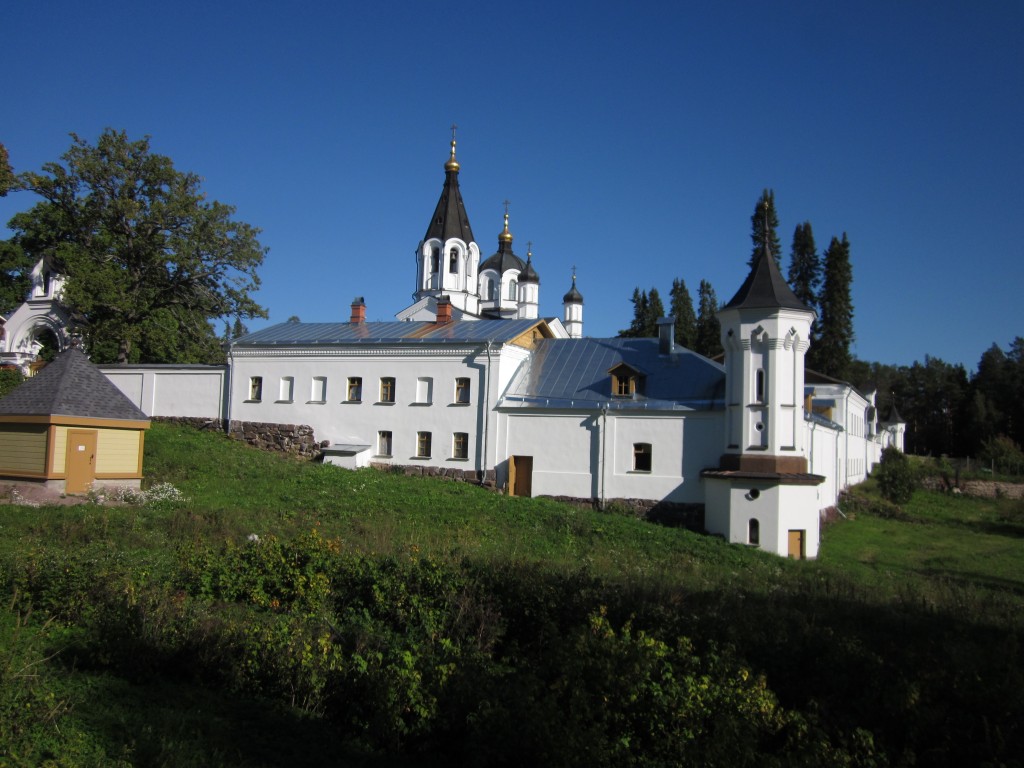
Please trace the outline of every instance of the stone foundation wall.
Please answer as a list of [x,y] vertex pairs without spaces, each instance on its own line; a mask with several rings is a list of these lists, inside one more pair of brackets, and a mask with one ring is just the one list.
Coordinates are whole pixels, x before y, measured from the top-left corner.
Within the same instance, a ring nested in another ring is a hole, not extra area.
[[200,417],[152,417],[151,421],[168,424],[188,426],[200,430],[226,431],[226,424],[224,420],[220,419],[212,419]]
[[[1017,499],[1024,498],[1024,485],[994,481],[976,480],[961,481],[957,490],[966,495],[987,498],[1006,498]],[[948,483],[941,478],[935,477],[928,477],[923,480],[922,486],[930,490],[950,491],[954,489],[947,487],[954,483]]]
[[263,450],[281,452],[309,459],[316,459],[320,457],[322,444],[316,441],[313,428],[307,425],[282,424],[253,422],[231,421],[228,432],[229,436]]
[[442,467],[378,463],[370,462],[371,467],[381,471],[399,473],[407,476],[440,478],[483,485],[490,488],[495,488],[495,470],[489,470],[483,473],[475,470],[466,470],[455,467]]

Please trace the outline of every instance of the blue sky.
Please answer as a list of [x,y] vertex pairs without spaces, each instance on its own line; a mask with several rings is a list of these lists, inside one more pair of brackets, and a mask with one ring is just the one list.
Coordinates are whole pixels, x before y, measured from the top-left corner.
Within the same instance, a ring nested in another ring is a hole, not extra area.
[[[365,296],[369,319],[389,320],[411,301],[415,275],[413,252],[426,229],[442,185],[451,124],[457,122],[460,181],[471,223],[484,257],[495,251],[506,198],[517,254],[532,240],[544,315],[558,315],[576,264],[587,336],[612,335],[629,324],[634,286],[667,292],[676,276],[685,280],[695,298],[700,279],[709,279],[724,304],[745,278],[753,207],[763,188],[774,188],[786,268],[794,226],[810,220],[820,251],[845,231],[851,243],[857,357],[905,365],[929,355],[974,367],[985,348],[1024,335],[1024,248],[1019,230],[1024,206],[1024,4],[1017,2],[784,3],[426,2],[11,2],[0,15],[4,32],[0,136],[17,171],[35,169],[66,151],[71,131],[93,141],[106,126],[152,137],[152,148],[202,176],[207,195],[237,207],[237,218],[259,227],[268,252],[258,296],[271,320],[250,322],[252,330],[297,314],[304,321],[346,321],[353,296]],[[23,193],[0,200],[2,222],[33,201]]]

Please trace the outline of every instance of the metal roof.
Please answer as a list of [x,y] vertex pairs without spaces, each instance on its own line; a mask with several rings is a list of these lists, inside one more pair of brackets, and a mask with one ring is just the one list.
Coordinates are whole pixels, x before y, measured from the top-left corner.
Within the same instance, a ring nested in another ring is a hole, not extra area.
[[236,340],[232,346],[242,348],[274,346],[352,345],[393,344],[447,344],[495,342],[499,343],[511,341],[543,321],[535,319],[508,320],[506,319],[453,321],[445,324],[424,321],[347,323],[307,323],[285,322],[246,335]]
[[125,396],[78,348],[70,348],[59,355],[34,376],[21,384],[0,400],[0,415],[39,416],[54,415],[129,421],[149,421],[149,417]]
[[782,276],[776,263],[767,247],[762,251],[743,284],[735,295],[722,309],[750,309],[783,308],[796,309],[812,312],[792,291]]
[[[627,338],[585,339],[545,339],[537,341],[531,358],[518,373],[501,401],[501,405],[590,409],[604,405],[619,409],[675,409],[708,410],[723,408],[725,371],[722,366],[689,350],[678,348],[674,354],[659,354],[659,340]],[[610,370],[623,363],[645,374],[642,391],[634,397],[616,397],[612,395]]]

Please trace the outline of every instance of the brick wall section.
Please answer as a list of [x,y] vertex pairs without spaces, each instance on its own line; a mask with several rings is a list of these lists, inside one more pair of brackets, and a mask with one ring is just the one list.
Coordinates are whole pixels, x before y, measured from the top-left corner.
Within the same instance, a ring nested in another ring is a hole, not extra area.
[[321,455],[321,444],[316,441],[313,428],[307,425],[302,425],[230,421],[228,436],[263,450],[286,453],[304,458],[315,459]]

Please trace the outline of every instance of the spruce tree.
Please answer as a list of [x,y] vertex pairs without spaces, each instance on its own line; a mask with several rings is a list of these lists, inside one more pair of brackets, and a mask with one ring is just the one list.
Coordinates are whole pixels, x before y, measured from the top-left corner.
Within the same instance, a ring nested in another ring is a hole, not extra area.
[[691,296],[683,279],[678,278],[673,281],[671,292],[670,310],[675,319],[674,336],[676,344],[688,349],[694,349],[696,342],[696,319]]
[[846,233],[840,239],[833,237],[824,257],[824,278],[820,301],[819,337],[809,350],[809,366],[823,374],[841,379],[845,377],[851,362],[850,346],[854,339],[853,320],[854,311],[851,297],[852,269],[850,261],[850,248]]
[[695,351],[707,357],[713,357],[722,352],[720,337],[720,324],[717,316],[718,308],[716,294],[710,283],[702,279],[699,288],[699,308],[696,323],[696,334]]
[[663,303],[656,288],[652,287],[648,293],[648,303],[642,337],[647,338],[658,336],[658,328],[657,321],[666,315]]
[[810,222],[805,222],[796,226],[793,237],[790,266],[788,273],[788,283],[797,297],[810,308],[818,310],[818,292],[822,281],[821,261],[817,253],[813,232]]
[[644,336],[644,328],[648,313],[648,297],[646,291],[641,291],[637,286],[634,290],[631,300],[633,307],[633,318],[629,327],[619,331],[618,336],[624,338],[639,338]]
[[777,233],[778,219],[775,207],[773,189],[764,189],[756,204],[751,219],[752,228],[751,235],[753,245],[752,254],[747,266],[753,267],[767,242],[773,257],[781,269],[780,261],[781,245]]

